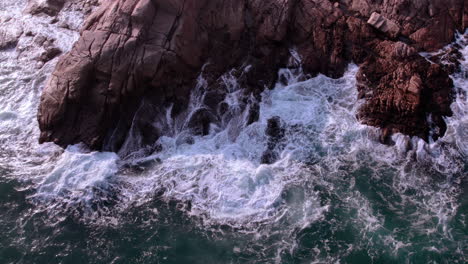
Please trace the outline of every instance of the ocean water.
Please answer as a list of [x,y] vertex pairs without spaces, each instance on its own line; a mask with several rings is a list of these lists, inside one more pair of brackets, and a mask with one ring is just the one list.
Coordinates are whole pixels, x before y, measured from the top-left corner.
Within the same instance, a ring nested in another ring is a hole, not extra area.
[[[436,142],[425,143],[422,139],[394,135],[395,146],[385,146],[378,143],[378,129],[359,124],[354,115],[362,102],[357,100],[356,81],[357,65],[350,64],[343,78],[332,79],[322,75],[309,79],[299,70],[280,69],[281,82],[272,90],[263,92],[259,121],[246,126],[239,95],[242,88],[229,72],[222,77],[229,92],[226,100],[231,118],[211,127],[209,135],[187,138],[185,119],[164,121],[172,132],[156,141],[163,151],[147,155],[101,152],[91,152],[81,145],[70,146],[65,151],[52,144],[39,145],[36,115],[41,90],[57,59],[50,62],[40,69],[34,69],[30,53],[20,53],[21,47],[31,47],[32,38],[22,37],[17,49],[0,50],[0,263],[466,263],[468,255],[468,181],[468,47],[468,34],[457,36],[463,56],[461,71],[453,75],[457,97],[452,106],[455,115],[446,119],[448,126],[447,134]],[[48,19],[28,16],[20,13],[25,1],[0,2],[0,17],[13,16],[23,28],[32,28],[39,33],[54,36],[63,50],[68,50],[78,36],[76,32],[50,25]],[[279,117],[285,136],[274,144],[273,152],[276,159],[272,164],[261,164],[262,155],[270,140],[265,133],[268,118]],[[199,100],[206,84],[201,73],[188,114],[202,107]],[[66,18],[79,26],[81,18],[75,13],[64,13]],[[130,149],[135,136],[125,142]],[[300,61],[295,51],[290,55]]]

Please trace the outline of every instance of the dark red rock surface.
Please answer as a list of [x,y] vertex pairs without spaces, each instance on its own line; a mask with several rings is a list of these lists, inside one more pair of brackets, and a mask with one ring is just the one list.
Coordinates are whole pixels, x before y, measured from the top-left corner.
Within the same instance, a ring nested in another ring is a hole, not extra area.
[[[289,50],[295,47],[301,58],[304,71],[312,75],[322,73],[332,77],[341,77],[349,61],[361,65],[358,75],[358,90],[366,101],[358,116],[364,123],[382,128],[386,134],[397,132],[428,138],[431,125],[439,128],[436,138],[445,132],[443,117],[451,114],[449,106],[452,100],[452,84],[445,69],[436,64],[431,64],[418,54],[422,51],[434,51],[453,41],[455,31],[464,31],[468,24],[468,4],[466,0],[390,0],[386,1],[364,0],[246,0],[226,1],[204,0],[106,0],[86,21],[78,41],[70,52],[62,56],[42,96],[38,116],[41,131],[40,142],[52,141],[62,146],[82,142],[94,149],[118,150],[128,135],[137,127],[144,142],[152,142],[167,130],[163,121],[163,108],[173,104],[171,115],[176,118],[188,105],[191,91],[196,85],[196,80],[202,69],[208,84],[204,99],[206,107],[190,124],[200,133],[206,133],[206,123],[220,122],[223,112],[221,102],[224,98],[226,89],[219,80],[221,75],[232,70],[244,89],[246,107],[252,107],[247,122],[254,122],[258,115],[258,104],[250,101],[260,101],[260,92],[277,82],[277,69],[288,66]],[[135,114],[143,103],[147,109],[135,119]],[[376,11],[379,19],[368,20]],[[242,69],[251,64],[247,72]],[[427,119],[431,115],[432,125]],[[201,124],[196,124],[197,117]]]

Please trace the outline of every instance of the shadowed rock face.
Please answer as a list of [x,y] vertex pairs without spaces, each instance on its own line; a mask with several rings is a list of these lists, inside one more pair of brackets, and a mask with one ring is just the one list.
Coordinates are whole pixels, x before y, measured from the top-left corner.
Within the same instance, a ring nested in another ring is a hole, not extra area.
[[[302,59],[302,66],[305,72],[313,75],[320,73],[333,77],[341,76],[349,62],[353,61],[361,66],[358,76],[360,94],[366,101],[359,114],[360,120],[367,124],[383,128],[386,134],[397,132],[428,138],[431,125],[440,129],[433,135],[436,139],[446,131],[442,116],[450,115],[451,91],[452,83],[442,66],[430,63],[419,55],[419,51],[435,51],[452,41],[456,30],[462,31],[468,24],[468,5],[465,0],[340,0],[245,0],[227,1],[205,0],[117,0],[104,2],[86,21],[78,41],[70,52],[61,58],[42,95],[38,116],[41,131],[40,142],[52,141],[62,146],[82,142],[94,149],[119,150],[132,133],[139,133],[138,142],[131,143],[137,148],[153,143],[160,135],[171,133],[167,117],[178,118],[189,105],[191,92],[197,83],[197,78],[202,71],[207,84],[203,91],[203,107],[187,124],[198,134],[206,134],[209,123],[221,123],[225,110],[222,104],[227,88],[221,77],[228,72],[239,80],[244,96],[242,108],[250,107],[247,123],[254,122],[258,117],[258,102],[262,91],[276,83],[278,68],[300,66],[290,63],[290,49],[294,48]],[[433,120],[429,125],[428,116]]]

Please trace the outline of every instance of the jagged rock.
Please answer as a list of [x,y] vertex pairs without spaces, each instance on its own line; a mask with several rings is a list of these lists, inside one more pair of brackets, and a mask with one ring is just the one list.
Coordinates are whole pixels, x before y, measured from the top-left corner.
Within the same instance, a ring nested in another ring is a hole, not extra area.
[[42,62],[45,63],[51,60],[56,57],[62,53],[62,50],[54,45],[55,39],[50,39],[45,36],[41,34],[39,34],[34,37],[33,42],[35,44],[38,46],[43,48],[43,52],[37,57],[35,58],[38,62]]
[[67,22],[63,21],[61,21],[58,25],[60,28],[69,29],[70,27]]
[[281,124],[281,120],[280,117],[276,116],[275,116],[267,120],[267,127],[265,131],[265,134],[271,138],[278,140],[284,137],[284,129]]
[[281,123],[280,117],[275,116],[267,120],[267,127],[264,134],[268,137],[267,147],[263,154],[262,153],[261,162],[263,164],[270,164],[276,161],[278,157],[278,153],[281,147],[281,142],[285,134],[285,130]]
[[209,110],[205,108],[201,108],[196,110],[190,115],[187,126],[194,135],[208,135],[210,131],[210,126],[211,124],[216,122],[217,120],[216,116]]
[[60,48],[54,47],[48,47],[41,55],[38,59],[39,61],[43,62],[47,62],[51,60],[56,57],[62,53],[62,51]]
[[217,111],[220,103],[221,102],[225,99],[226,95],[226,91],[222,89],[215,89],[208,91],[204,94],[203,99],[203,104],[205,105],[213,111]]
[[30,0],[24,12],[29,14],[36,15],[42,13],[50,16],[54,16],[58,14],[61,10],[65,4],[66,0]]
[[359,112],[358,116],[363,123],[374,126],[385,128],[386,134],[400,132],[410,135],[416,135],[422,138],[428,138],[430,128],[427,119],[428,115],[436,116],[438,121],[434,123],[439,129],[440,133],[434,133],[434,139],[442,136],[445,132],[445,124],[440,117],[451,115],[450,103],[453,97],[452,87],[453,83],[441,66],[429,62],[424,58],[416,54],[408,57],[394,57],[392,50],[399,49],[399,44],[389,41],[378,43],[374,49],[380,51],[376,57],[362,64],[357,76],[358,82],[358,89],[364,95],[365,103]]
[[460,61],[462,58],[462,53],[460,52],[461,48],[458,44],[455,44],[445,49],[430,57],[429,59],[434,62],[441,65],[445,68],[445,70],[451,74],[452,74],[460,70]]
[[33,41],[36,45],[41,46],[46,42],[47,38],[47,37],[41,34],[39,34],[34,37]]
[[[206,90],[212,92],[213,97],[204,99],[214,117],[193,119],[191,127],[203,127],[197,133],[205,134],[207,120],[217,119],[222,120],[233,114],[222,101],[227,87],[221,80],[226,73],[233,72],[242,90],[238,115],[248,107],[248,123],[258,119],[258,102],[264,89],[272,88],[277,81],[277,70],[290,64],[290,51],[293,47],[302,59],[301,65],[305,74],[314,75],[320,73],[339,78],[351,60],[361,66],[358,76],[358,89],[366,101],[358,116],[366,124],[381,127],[390,133],[401,132],[426,138],[430,135],[427,115],[432,115],[441,132],[434,137],[444,134],[443,116],[451,114],[450,108],[452,83],[445,69],[424,59],[418,52],[436,50],[452,41],[455,30],[463,31],[466,26],[466,0],[388,1],[354,0],[331,1],[321,0],[249,0],[227,1],[193,0],[117,0],[105,2],[91,14],[83,26],[80,38],[69,53],[62,56],[42,95],[38,116],[41,132],[40,142],[53,141],[62,146],[82,142],[95,149],[102,149],[106,142],[114,141],[112,150],[118,149],[131,129],[142,99],[149,100],[162,109],[172,106],[170,116],[174,118],[184,116],[189,104],[191,90],[195,87],[201,71],[206,79]],[[390,40],[366,22],[370,21],[376,27],[390,36]],[[162,110],[156,114],[159,120],[167,117]],[[119,135],[119,140],[110,139],[109,135]]]
[[392,38],[396,38],[398,35],[400,31],[400,27],[394,22],[386,18],[380,14],[376,12],[373,12],[371,16],[367,22],[375,28],[390,36]]

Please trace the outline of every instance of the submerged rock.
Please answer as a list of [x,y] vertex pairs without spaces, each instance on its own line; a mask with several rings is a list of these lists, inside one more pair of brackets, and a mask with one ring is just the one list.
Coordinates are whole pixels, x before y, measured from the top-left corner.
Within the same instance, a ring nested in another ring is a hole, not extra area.
[[[246,107],[252,107],[247,122],[254,122],[258,117],[257,105],[262,91],[273,86],[277,82],[279,69],[289,64],[291,49],[295,48],[305,74],[314,75],[320,73],[333,77],[341,77],[350,61],[362,66],[358,75],[358,89],[366,101],[358,116],[364,123],[382,128],[392,133],[397,132],[428,138],[430,127],[426,116],[432,116],[441,132],[432,135],[437,138],[445,133],[443,117],[451,114],[450,108],[452,83],[445,68],[430,63],[418,54],[422,51],[434,51],[451,42],[456,31],[462,31],[468,26],[466,0],[392,1],[348,0],[339,1],[305,0],[250,0],[228,1],[190,0],[117,0],[103,2],[100,8],[93,12],[83,26],[80,38],[72,50],[61,58],[42,95],[38,116],[41,132],[40,142],[53,141],[62,146],[82,142],[95,149],[100,149],[117,128],[122,136],[131,129],[133,120],[142,99],[151,100],[162,108],[172,105],[171,118],[182,117],[190,104],[190,95],[202,70],[212,97],[203,99],[211,110],[209,116],[204,114],[190,123],[198,135],[208,133],[206,124],[215,119],[222,120],[215,109],[224,99],[225,91],[230,89],[222,77],[230,71],[243,89],[238,107],[241,114]],[[114,143],[116,150],[120,143]]]

